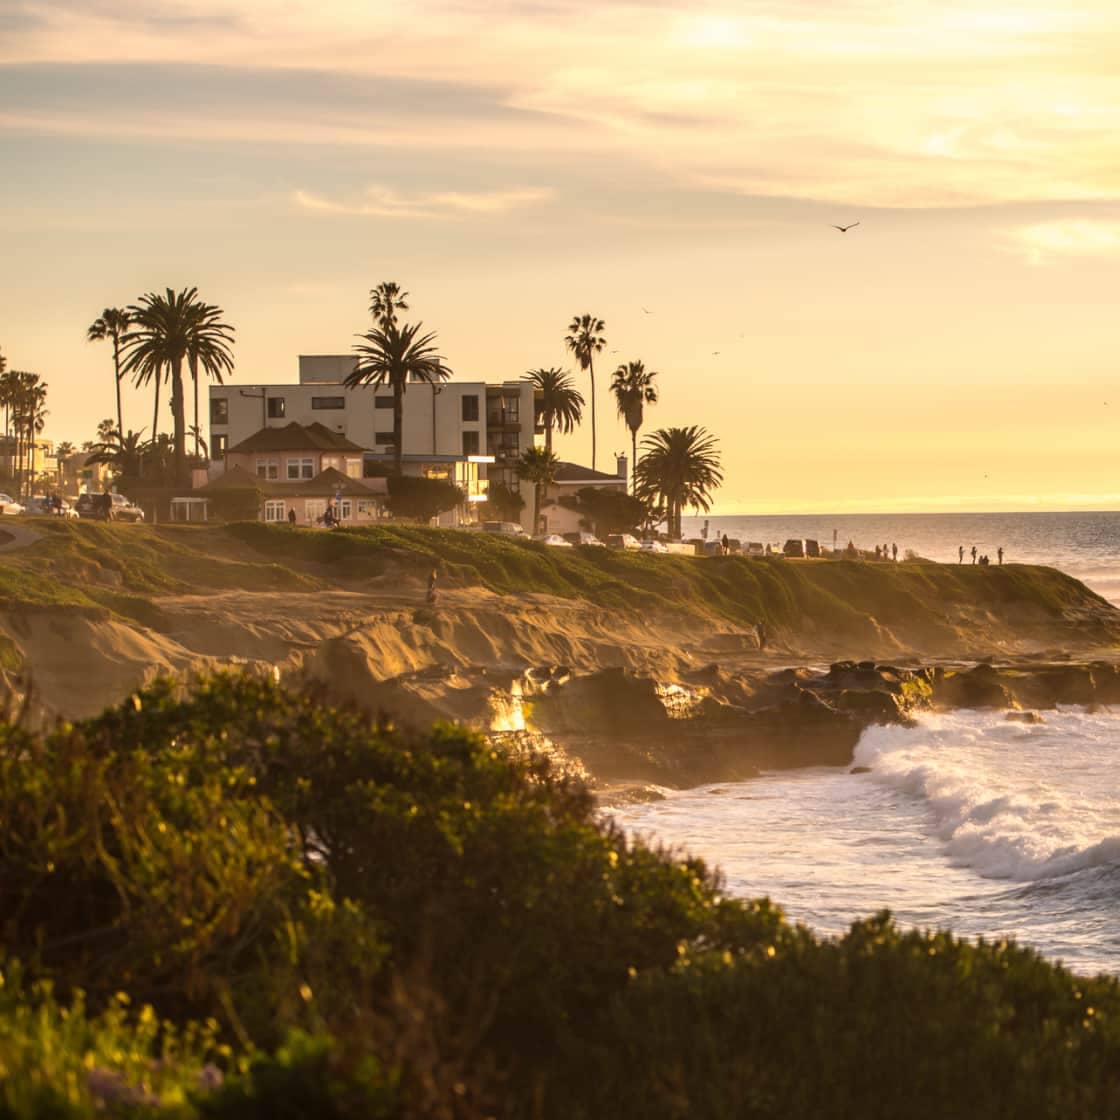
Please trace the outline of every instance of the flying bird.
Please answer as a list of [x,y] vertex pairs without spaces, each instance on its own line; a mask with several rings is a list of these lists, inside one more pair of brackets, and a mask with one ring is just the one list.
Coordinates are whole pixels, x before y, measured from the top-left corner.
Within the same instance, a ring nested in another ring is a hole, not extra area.
[[641,309],[645,314],[650,315],[654,313],[652,312],[643,306]]
[[721,352],[715,351],[717,352],[712,352],[713,356],[719,356]]
[[839,230],[841,233],[845,233],[852,228],[857,226],[861,223],[858,221],[845,226],[837,225],[832,225],[832,228]]

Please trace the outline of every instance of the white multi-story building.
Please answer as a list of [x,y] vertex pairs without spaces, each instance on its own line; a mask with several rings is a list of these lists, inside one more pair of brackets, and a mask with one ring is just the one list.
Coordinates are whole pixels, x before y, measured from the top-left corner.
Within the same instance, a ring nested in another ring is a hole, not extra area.
[[[527,379],[490,384],[480,381],[449,380],[440,384],[409,383],[403,396],[402,455],[405,472],[458,481],[481,470],[489,481],[499,481],[519,491],[525,502],[521,523],[531,530],[533,486],[520,480],[515,463],[538,434],[534,387]],[[210,452],[214,476],[221,471],[226,451],[264,428],[320,424],[364,449],[366,459],[384,463],[393,457],[393,394],[390,386],[345,388],[343,382],[356,365],[353,355],[300,356],[298,383],[229,384],[210,387]]]

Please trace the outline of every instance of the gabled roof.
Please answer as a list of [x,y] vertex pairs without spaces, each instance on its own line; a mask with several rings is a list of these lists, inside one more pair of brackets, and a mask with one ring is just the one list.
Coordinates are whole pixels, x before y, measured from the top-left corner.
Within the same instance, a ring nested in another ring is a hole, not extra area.
[[602,483],[611,482],[625,485],[625,480],[617,475],[600,472],[587,467],[569,462],[562,461],[558,464],[553,481],[560,483]]
[[281,428],[270,427],[262,428],[235,446],[227,449],[227,454],[272,451],[303,451],[308,450],[361,452],[364,448],[317,422],[304,426],[294,421]]
[[309,481],[285,485],[272,483],[275,493],[305,497],[325,496],[332,497],[337,495],[367,498],[387,494],[387,480],[383,478],[353,479],[333,468],[328,468]]

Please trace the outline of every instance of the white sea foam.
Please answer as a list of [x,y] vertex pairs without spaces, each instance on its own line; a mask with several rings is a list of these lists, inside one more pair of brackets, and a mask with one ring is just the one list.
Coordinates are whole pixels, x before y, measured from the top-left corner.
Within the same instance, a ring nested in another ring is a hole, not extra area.
[[953,865],[971,868],[983,877],[1027,881],[1066,875],[1092,866],[1120,862],[1120,814],[1112,797],[1117,770],[1114,748],[1116,719],[1064,711],[1055,725],[1028,726],[1000,721],[998,716],[963,713],[929,717],[916,728],[878,727],[866,731],[854,754],[857,764],[872,768],[872,780],[892,787],[926,804],[930,828]]

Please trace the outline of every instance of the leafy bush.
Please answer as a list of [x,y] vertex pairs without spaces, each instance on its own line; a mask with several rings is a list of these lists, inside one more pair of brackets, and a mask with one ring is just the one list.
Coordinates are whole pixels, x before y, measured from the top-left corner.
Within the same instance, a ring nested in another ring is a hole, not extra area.
[[[280,688],[270,680],[219,674],[185,693],[163,681],[93,720],[39,734],[11,726],[0,729],[0,866],[2,951],[23,961],[32,986],[8,983],[0,993],[0,1118],[87,1117],[98,1104],[80,1070],[105,1069],[100,1086],[131,1107],[215,1118],[357,1117],[781,1117],[1106,1116],[1120,1112],[1120,990],[1112,979],[1079,979],[1014,945],[972,945],[945,934],[901,933],[883,916],[858,924],[840,941],[822,941],[787,923],[770,903],[730,900],[701,862],[677,858],[630,839],[598,815],[588,791],[536,761],[511,761],[474,735],[446,726],[421,736]],[[223,1064],[226,1083],[206,1095],[189,1089],[210,1060]],[[118,991],[153,1009],[129,1017]]]
[[386,504],[393,516],[426,522],[442,513],[455,508],[465,500],[464,493],[448,481],[413,476],[399,475],[388,478],[388,498]]

